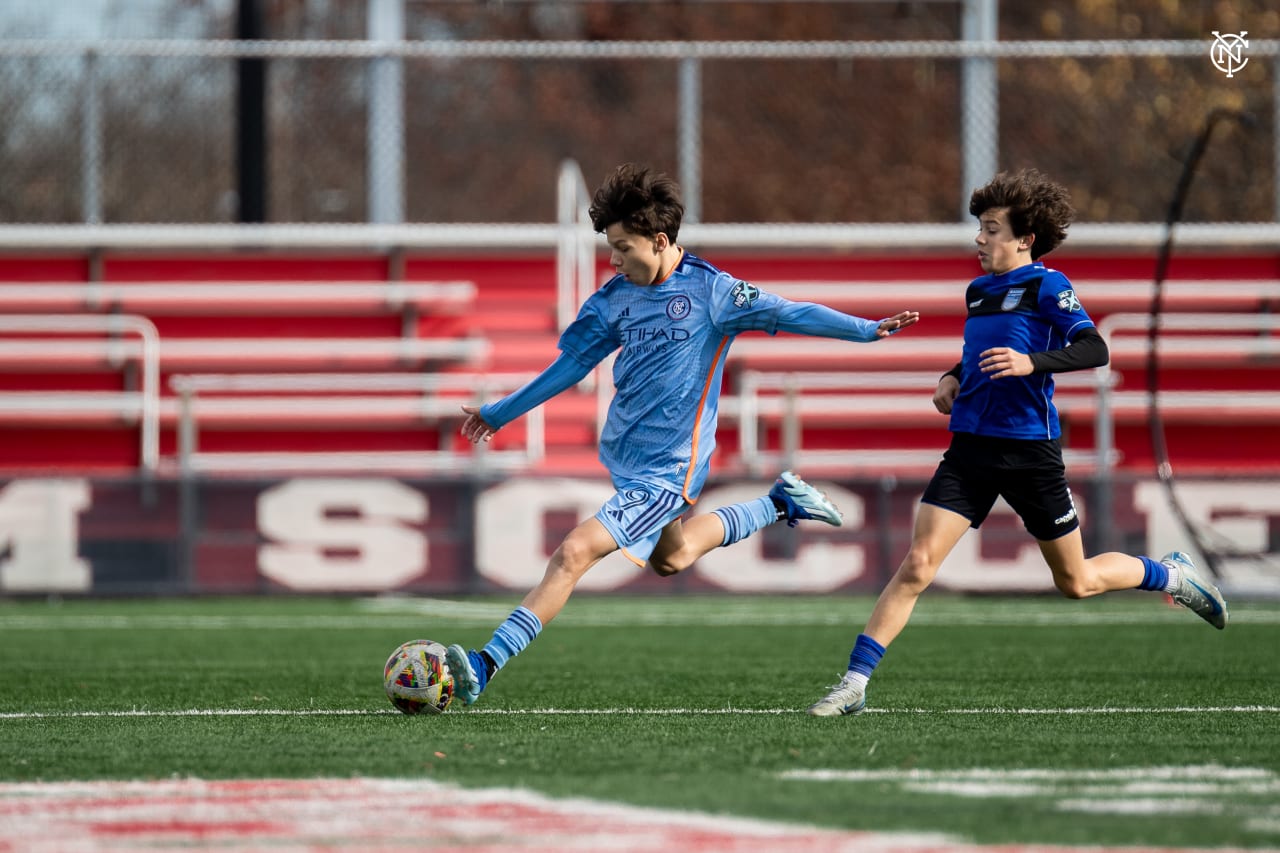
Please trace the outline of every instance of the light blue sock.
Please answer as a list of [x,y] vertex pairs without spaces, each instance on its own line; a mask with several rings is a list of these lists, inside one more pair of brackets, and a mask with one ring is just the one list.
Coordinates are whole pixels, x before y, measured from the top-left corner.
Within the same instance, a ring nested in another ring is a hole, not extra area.
[[713,511],[721,520],[725,530],[722,546],[730,545],[741,540],[778,520],[778,511],[771,498],[766,496],[754,500],[719,508]]
[[491,658],[497,669],[501,669],[509,660],[525,649],[540,632],[543,626],[538,617],[523,605],[515,609],[496,630],[490,642],[483,647],[483,651]]

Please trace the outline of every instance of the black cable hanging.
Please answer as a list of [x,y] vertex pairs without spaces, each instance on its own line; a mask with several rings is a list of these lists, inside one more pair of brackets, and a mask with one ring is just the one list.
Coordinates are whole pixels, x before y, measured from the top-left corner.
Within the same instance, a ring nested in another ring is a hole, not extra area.
[[1202,529],[1191,521],[1178,495],[1167,443],[1164,424],[1158,404],[1159,384],[1159,367],[1157,353],[1160,321],[1163,308],[1163,288],[1173,247],[1175,225],[1181,220],[1193,178],[1217,125],[1224,121],[1234,121],[1247,129],[1256,123],[1251,115],[1241,110],[1215,108],[1210,112],[1182,164],[1182,169],[1166,216],[1164,240],[1156,259],[1154,286],[1148,324],[1146,374],[1150,435],[1157,476],[1165,488],[1170,505],[1181,526],[1188,532],[1196,546],[1204,556],[1213,575],[1221,577],[1221,558],[1224,550],[1235,550],[1212,547]]

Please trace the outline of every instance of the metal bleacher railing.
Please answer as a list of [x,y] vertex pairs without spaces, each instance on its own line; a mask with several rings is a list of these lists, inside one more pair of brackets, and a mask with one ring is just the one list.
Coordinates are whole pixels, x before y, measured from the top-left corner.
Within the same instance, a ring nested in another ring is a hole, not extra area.
[[[1163,365],[1178,358],[1198,364],[1226,363],[1267,360],[1274,364],[1280,361],[1280,341],[1274,334],[1280,327],[1280,317],[1272,313],[1198,314],[1165,314],[1160,317],[1156,342],[1157,365]],[[1280,391],[1247,392],[1206,390],[1197,392],[1157,392],[1157,403],[1164,416],[1192,416],[1202,418],[1207,423],[1230,423],[1241,418],[1266,417],[1280,426]],[[1101,453],[1109,453],[1113,446],[1113,432],[1116,419],[1127,410],[1145,416],[1151,403],[1149,391],[1117,393],[1113,391],[1112,375],[1118,358],[1114,355],[1112,363],[1096,370],[1099,377],[1096,423],[1096,442]],[[1108,316],[1098,327],[1114,353],[1148,359],[1150,314],[1118,313]],[[1136,332],[1144,336],[1135,340],[1131,335]]]
[[[0,363],[7,367],[33,365],[41,367],[90,359],[122,370],[133,364],[141,365],[141,379],[137,391],[8,391],[0,394],[0,417],[12,422],[34,417],[110,417],[138,424],[140,469],[146,474],[155,474],[159,464],[160,385],[159,380],[159,335],[154,324],[145,317],[122,314],[105,315],[76,314],[72,315],[0,315],[0,333],[20,336],[0,341]],[[121,338],[126,335],[137,335],[138,343]]]
[[[477,290],[470,281],[264,282],[155,281],[126,283],[95,281],[69,283],[9,281],[0,285],[0,372],[68,376],[72,380],[43,380],[24,390],[20,381],[0,392],[0,421],[10,427],[136,428],[139,435],[138,469],[145,475],[193,467],[180,460],[172,464],[161,455],[161,431],[179,421],[177,399],[163,395],[160,371],[272,370],[313,371],[326,369],[356,371],[353,375],[332,378],[328,386],[339,390],[349,381],[363,389],[433,390],[457,387],[486,388],[507,378],[393,376],[380,379],[377,371],[479,362],[488,353],[490,342],[474,335],[420,337],[416,323],[421,314],[457,315],[472,307]],[[161,335],[152,319],[170,316],[298,316],[341,317],[377,314],[400,317],[399,335],[375,337],[198,337]],[[299,424],[344,412],[347,422],[357,427],[380,409],[384,422],[397,404],[401,424],[411,427],[454,411],[433,400],[406,407],[403,400],[361,398],[361,406],[343,407],[344,399],[337,397],[301,411],[298,400],[277,400],[277,417],[306,416]],[[236,400],[223,397],[203,405],[215,425],[235,419],[235,412],[248,409],[270,422],[269,399]],[[524,458],[541,458],[539,430],[532,428]],[[119,374],[119,380],[97,382],[75,377]],[[506,464],[506,454],[495,454],[490,467]],[[305,386],[306,376],[289,381]]]
[[391,282],[279,282],[198,281],[130,283],[93,281],[72,283],[36,283],[9,281],[0,283],[0,314],[103,312],[156,316],[195,311],[207,316],[284,313],[302,311],[310,315],[345,315],[381,312],[400,313],[404,337],[412,337],[414,321],[421,311],[459,313],[473,302],[477,286],[471,281]]
[[[939,372],[898,371],[776,372],[748,370],[741,373],[738,392],[721,399],[721,416],[738,424],[740,453],[748,471],[757,476],[785,468],[831,471],[855,471],[861,473],[908,472],[925,473],[937,465],[937,449],[865,449],[854,446],[837,449],[813,449],[804,447],[803,432],[806,423],[850,428],[875,426],[891,428],[929,423],[940,427],[943,422],[930,405],[929,396],[939,379]],[[780,435],[778,450],[768,450],[763,444],[763,435],[772,424]]]
[[458,453],[448,448],[407,452],[200,452],[199,435],[202,427],[268,429],[277,422],[296,429],[304,425],[337,424],[347,428],[413,428],[428,424],[439,424],[444,440],[463,418],[461,403],[482,403],[523,385],[532,376],[521,374],[491,374],[292,373],[286,374],[197,374],[172,376],[169,384],[178,395],[177,418],[178,442],[176,470],[183,475],[202,473],[381,471],[484,474],[488,472],[532,467],[544,457],[544,415],[540,408],[530,412],[524,426],[524,448],[495,451],[482,442],[473,453]]

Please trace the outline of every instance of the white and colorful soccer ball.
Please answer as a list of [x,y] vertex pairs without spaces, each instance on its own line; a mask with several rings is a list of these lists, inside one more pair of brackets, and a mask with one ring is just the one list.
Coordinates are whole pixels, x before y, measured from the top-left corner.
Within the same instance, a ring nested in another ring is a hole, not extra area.
[[436,714],[444,712],[449,706],[454,696],[454,680],[445,660],[446,648],[443,644],[431,640],[419,639],[403,643],[389,657],[384,668],[384,689],[394,707],[407,714]]

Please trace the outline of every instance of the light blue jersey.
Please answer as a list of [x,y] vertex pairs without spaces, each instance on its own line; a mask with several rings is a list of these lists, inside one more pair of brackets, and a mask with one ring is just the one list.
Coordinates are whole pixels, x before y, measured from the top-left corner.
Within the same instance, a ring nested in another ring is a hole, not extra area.
[[599,457],[615,482],[639,481],[662,485],[693,503],[706,481],[714,448],[723,368],[732,341],[740,332],[756,330],[774,334],[779,330],[859,341],[876,341],[878,322],[849,316],[820,305],[791,302],[731,276],[687,251],[665,281],[641,287],[618,274],[585,301],[576,320],[561,334],[559,349],[588,370],[615,350],[619,350],[612,373],[616,390],[601,437]]

